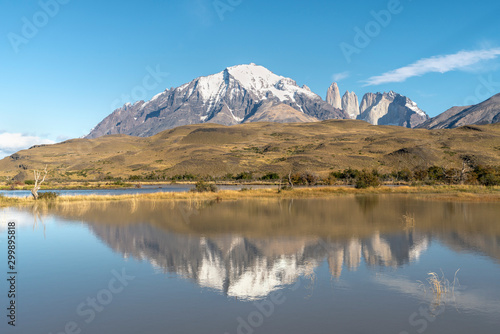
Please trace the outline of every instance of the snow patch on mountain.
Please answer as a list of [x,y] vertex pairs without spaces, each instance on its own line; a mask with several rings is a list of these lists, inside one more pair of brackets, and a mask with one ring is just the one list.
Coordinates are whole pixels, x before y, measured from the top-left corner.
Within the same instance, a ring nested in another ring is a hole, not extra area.
[[[223,94],[226,94],[228,86],[228,81],[234,80],[245,90],[253,94],[259,99],[266,99],[269,95],[269,93],[278,98],[281,102],[290,101],[296,102],[295,98],[295,94],[299,93],[315,99],[320,97],[306,88],[301,87],[292,79],[277,75],[262,66],[252,64],[248,65],[241,65],[230,67],[219,73],[204,77],[198,79],[196,88],[200,92],[205,103],[212,101],[220,101]],[[232,97],[239,92],[233,89],[230,93]],[[186,88],[188,84],[179,87],[178,91]]]
[[407,102],[405,106],[411,110],[415,112],[421,116],[427,116],[425,112],[418,107],[417,103],[407,98]]

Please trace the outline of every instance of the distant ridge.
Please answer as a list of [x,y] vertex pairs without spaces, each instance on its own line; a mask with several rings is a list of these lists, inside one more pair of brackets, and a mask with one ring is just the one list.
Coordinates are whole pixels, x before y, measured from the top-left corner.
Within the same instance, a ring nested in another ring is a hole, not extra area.
[[419,128],[432,129],[448,129],[468,125],[480,125],[496,123],[500,122],[500,93],[479,104],[471,106],[453,107],[441,114],[419,125]]

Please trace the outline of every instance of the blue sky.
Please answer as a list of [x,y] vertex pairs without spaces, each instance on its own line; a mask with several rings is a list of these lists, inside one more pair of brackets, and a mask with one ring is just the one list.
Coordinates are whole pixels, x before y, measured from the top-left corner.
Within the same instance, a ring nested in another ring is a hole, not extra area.
[[[0,0],[0,93],[0,156],[36,143],[55,141],[82,136],[118,106],[130,100],[148,99],[167,88],[176,87],[199,76],[212,74],[234,65],[253,62],[266,67],[277,74],[293,78],[301,85],[306,84],[323,98],[330,83],[337,78],[342,93],[346,90],[355,91],[361,100],[363,93],[392,90],[410,97],[432,117],[452,106],[479,102],[500,91],[500,3],[496,1],[433,1],[423,0],[324,1],[200,0],[166,1],[23,0]],[[363,40],[359,30],[368,37]]]

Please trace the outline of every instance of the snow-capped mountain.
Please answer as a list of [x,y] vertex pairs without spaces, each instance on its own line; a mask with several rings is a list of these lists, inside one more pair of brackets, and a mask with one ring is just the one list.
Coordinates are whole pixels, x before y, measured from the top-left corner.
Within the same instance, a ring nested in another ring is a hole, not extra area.
[[360,110],[360,114],[356,119],[364,120],[375,125],[394,125],[413,128],[426,121],[429,117],[424,111],[420,109],[416,103],[407,97],[391,91],[387,93],[369,93],[365,94],[362,100]]
[[[323,101],[321,97],[314,93],[305,85],[301,87],[292,79],[277,75],[265,68],[252,63],[248,65],[241,65],[227,68],[223,71],[213,75],[198,78],[177,88],[172,88],[157,95],[147,102],[140,101],[133,104],[128,103],[116,110],[93,129],[87,138],[93,138],[110,134],[126,134],[146,137],[178,126],[208,122],[226,125],[232,125],[255,121],[298,122],[348,118],[347,114]],[[280,117],[276,117],[276,113],[267,119],[266,114],[273,111],[274,106],[280,108]]]

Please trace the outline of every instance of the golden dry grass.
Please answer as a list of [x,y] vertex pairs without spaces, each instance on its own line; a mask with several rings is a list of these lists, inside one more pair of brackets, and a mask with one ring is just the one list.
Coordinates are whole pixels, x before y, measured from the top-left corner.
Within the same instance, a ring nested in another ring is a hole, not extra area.
[[428,275],[427,281],[430,287],[430,289],[436,297],[437,298],[441,298],[442,295],[448,293],[449,289],[449,281],[445,279],[444,274],[440,277],[437,273],[433,272],[429,272]]
[[185,126],[163,132],[153,137],[143,138],[120,135],[108,136],[90,140],[77,138],[63,143],[25,150],[0,161],[0,177],[12,177],[25,170],[38,169],[48,163],[51,179],[78,180],[90,181],[106,176],[127,178],[131,175],[144,175],[152,171],[163,172],[168,176],[187,173],[203,175],[222,176],[228,173],[236,174],[245,171],[252,171],[258,176],[272,171],[284,175],[291,171],[309,171],[325,176],[333,170],[375,168],[384,173],[405,168],[436,165],[448,168],[461,168],[461,156],[465,154],[474,156],[478,163],[486,165],[500,165],[500,125],[495,124],[475,127],[477,131],[461,128],[449,130],[436,130],[410,129],[393,126],[373,126],[361,121],[349,120],[331,120],[322,122],[286,124],[266,123],[251,123],[229,127],[213,124]]
[[443,300],[449,297],[454,295],[455,288],[459,283],[457,275],[460,270],[459,268],[455,273],[453,281],[451,282],[446,278],[444,273],[441,270],[441,276],[435,272],[429,272],[426,281],[427,285],[420,282],[425,291],[427,287],[433,295],[433,306],[436,307],[442,304]]
[[[255,189],[243,191],[231,190],[224,190],[214,193],[172,192],[162,192],[146,194],[114,195],[88,195],[60,196],[52,202],[90,202],[117,201],[134,199],[153,200],[165,200],[169,201],[182,200],[207,201],[221,201],[247,199],[263,199],[267,198],[290,199],[327,198],[350,195],[377,194],[412,194],[418,199],[441,200],[496,202],[500,201],[500,187],[464,186],[424,186],[416,187],[403,186],[399,187],[386,187],[359,189],[348,187],[323,187],[301,188],[278,192],[276,188]],[[13,198],[0,196],[0,207],[20,205],[29,205],[35,202],[32,198]],[[411,217],[402,217],[406,223]]]

